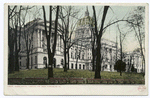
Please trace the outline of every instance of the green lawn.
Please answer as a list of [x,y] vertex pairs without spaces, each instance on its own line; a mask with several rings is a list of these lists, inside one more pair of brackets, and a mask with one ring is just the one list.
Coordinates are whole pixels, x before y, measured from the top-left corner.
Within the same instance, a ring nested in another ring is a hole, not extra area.
[[[94,72],[86,70],[78,70],[72,69],[74,70],[68,70],[68,72],[64,72],[63,69],[54,68],[54,77],[63,78],[61,77],[68,78],[72,77],[79,78],[94,78]],[[20,70],[19,72],[15,72],[11,74],[8,75],[9,78],[47,78],[48,76],[48,70],[46,69],[34,69],[32,70]],[[101,75],[102,79],[128,79],[139,80],[143,80],[144,78],[142,74],[136,73],[127,73],[123,72],[121,77],[119,72],[108,72],[104,71],[106,72],[101,72]]]

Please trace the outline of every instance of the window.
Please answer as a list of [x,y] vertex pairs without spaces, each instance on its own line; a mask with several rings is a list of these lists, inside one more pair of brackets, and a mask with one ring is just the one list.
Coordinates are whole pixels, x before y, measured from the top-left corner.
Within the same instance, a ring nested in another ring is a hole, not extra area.
[[71,67],[73,70],[73,64],[72,62]]
[[112,53],[112,49],[109,49],[110,53]]
[[35,64],[37,64],[37,56],[35,56]]
[[83,65],[83,71],[85,69],[85,65]]
[[75,54],[75,60],[76,58],[76,52]]
[[107,69],[107,65],[105,65],[106,70]]
[[77,68],[77,63],[76,65],[76,70]]
[[79,64],[79,69],[81,69],[81,64]]
[[71,58],[73,58],[73,53],[71,51]]
[[61,65],[63,65],[63,59],[61,59]]
[[84,61],[84,54],[82,54],[82,58]]
[[112,65],[110,65],[110,70],[112,67]]
[[47,62],[47,57],[43,57],[43,64],[46,64]]

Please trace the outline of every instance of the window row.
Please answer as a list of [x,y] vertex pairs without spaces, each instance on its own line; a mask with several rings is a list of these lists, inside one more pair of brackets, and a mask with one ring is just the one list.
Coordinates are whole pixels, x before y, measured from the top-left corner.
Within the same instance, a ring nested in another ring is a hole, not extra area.
[[85,60],[84,59],[84,55],[83,53],[81,58],[80,52],[78,55],[75,53],[74,57],[72,51],[71,53],[71,58],[74,59],[78,59],[76,58],[81,59]]
[[[78,67],[77,64],[73,64],[73,63],[71,63],[71,69],[74,69],[75,68],[75,69],[83,69],[84,70],[84,69],[87,69],[85,68],[85,65],[81,65],[80,63]],[[79,68],[78,68],[79,67]],[[82,67],[82,68],[81,68]]]

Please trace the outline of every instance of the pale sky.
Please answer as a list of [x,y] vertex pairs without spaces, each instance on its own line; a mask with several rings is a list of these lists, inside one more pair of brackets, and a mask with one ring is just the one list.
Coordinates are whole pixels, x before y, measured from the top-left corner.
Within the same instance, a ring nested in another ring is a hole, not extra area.
[[[126,16],[127,16],[133,11],[136,6],[110,6],[110,8],[108,10],[104,26],[108,24],[109,24],[110,20],[121,19]],[[128,33],[123,43],[123,51],[132,51],[137,48],[139,47],[139,45],[134,32],[129,32],[131,33]],[[119,43],[119,37],[118,28],[115,26],[118,24],[113,24],[115,25],[110,26],[103,35],[103,38],[113,41],[117,42],[116,41],[116,33],[118,36],[118,45]],[[99,25],[100,23],[103,12],[103,6],[95,6],[98,22]],[[120,28],[120,29],[122,33],[126,33],[128,30],[127,26],[126,26],[125,22],[120,22],[118,23]],[[81,18],[84,17],[85,12],[86,10],[86,6],[76,6],[77,9],[80,9],[79,17],[82,16]],[[46,14],[47,21],[49,18],[49,6],[45,6]],[[88,6],[89,15],[92,17],[93,15],[93,11],[92,6]],[[39,18],[43,19],[43,10],[41,9]],[[39,6],[36,8],[42,8],[42,6]],[[54,19],[55,19],[54,15],[53,18]]]

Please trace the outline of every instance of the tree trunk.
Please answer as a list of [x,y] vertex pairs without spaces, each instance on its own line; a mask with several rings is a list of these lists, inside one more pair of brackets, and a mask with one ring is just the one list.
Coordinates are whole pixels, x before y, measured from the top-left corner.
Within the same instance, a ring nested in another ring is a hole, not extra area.
[[96,15],[95,8],[93,5],[93,9],[95,20],[95,30],[97,37],[97,41],[96,42],[97,46],[97,50],[96,53],[97,51],[96,62],[96,67],[95,74],[95,78],[97,78],[101,79],[100,70],[101,72],[101,61],[102,63],[101,54],[101,39],[103,31],[103,28],[106,16],[109,6],[104,6],[103,17],[102,15],[101,25],[99,33],[98,34],[97,25]]
[[19,65],[18,54],[18,50],[15,54],[15,71],[19,71]]
[[120,76],[122,76],[122,71],[120,69]]
[[68,65],[68,71],[69,69],[69,48],[67,51],[67,55],[68,59],[67,57],[68,61],[67,59]]
[[[14,71],[14,57],[15,59],[14,54],[14,43],[13,39],[15,39],[9,36],[7,36],[11,38],[8,39],[9,51],[9,56],[8,61],[9,59],[8,66],[8,73],[13,73]],[[10,31],[10,29],[8,33],[12,33]],[[11,39],[12,39],[12,40],[11,41]]]
[[[143,59],[144,64],[143,73],[145,70],[145,57],[143,53],[142,45],[140,43],[140,48],[142,57]],[[143,67],[143,66],[142,65],[142,67]]]
[[92,64],[93,66],[92,71],[95,71],[95,46],[94,48],[95,44],[95,36],[93,32],[94,40],[93,38],[92,49],[92,53],[93,59]]
[[[122,61],[123,56],[122,53],[122,42],[123,44],[122,39],[121,35],[122,35],[120,30],[118,25],[118,29],[120,34],[120,57],[121,63]],[[119,68],[121,69],[119,69],[120,71],[120,76],[122,76],[122,71],[121,73],[122,69],[122,63],[121,64]]]
[[27,69],[29,69],[29,52],[27,50]]
[[101,49],[100,51],[101,47],[101,40],[99,36],[97,36],[97,51],[96,49],[97,53],[96,64],[95,76],[95,80],[97,78],[101,79],[100,70],[101,72]]
[[14,72],[14,55],[13,54],[14,50],[12,50],[14,49],[10,50],[9,63],[8,67],[9,65],[8,69],[9,68],[8,70],[10,70],[7,72],[12,73]]
[[16,28],[15,33],[15,71],[19,71],[19,67],[18,54],[18,47],[17,43],[18,45],[17,40],[17,28],[19,27],[15,26],[15,30]]
[[42,6],[43,10],[44,25],[46,34],[47,43],[48,57],[49,62],[48,67],[48,79],[52,77],[53,77],[53,61],[55,53],[57,41],[57,32],[58,20],[59,6],[57,6],[56,16],[55,23],[54,38],[54,44],[52,46],[52,50],[51,52],[50,45],[50,40],[51,36],[50,38],[51,34],[52,20],[52,6],[50,6],[50,11],[49,15],[50,13],[49,17],[50,15],[49,24],[49,35],[47,29],[46,15],[44,6]]
[[48,69],[48,79],[51,78],[53,78],[53,58],[52,54],[48,54],[49,58],[48,56],[49,59],[48,60],[49,64]]
[[92,64],[93,66],[92,71],[95,71],[95,55],[93,55],[93,59]]
[[64,72],[67,72],[67,58],[66,55],[67,57],[66,48],[66,41],[64,44]]

